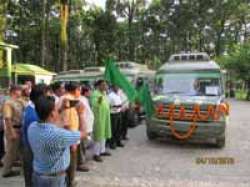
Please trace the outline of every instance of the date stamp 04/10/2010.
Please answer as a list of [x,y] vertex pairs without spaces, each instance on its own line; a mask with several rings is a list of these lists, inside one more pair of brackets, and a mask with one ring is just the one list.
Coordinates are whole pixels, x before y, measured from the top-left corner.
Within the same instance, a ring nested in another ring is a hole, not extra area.
[[235,163],[235,159],[232,157],[198,157],[197,159],[196,157],[195,163],[198,165],[234,165]]

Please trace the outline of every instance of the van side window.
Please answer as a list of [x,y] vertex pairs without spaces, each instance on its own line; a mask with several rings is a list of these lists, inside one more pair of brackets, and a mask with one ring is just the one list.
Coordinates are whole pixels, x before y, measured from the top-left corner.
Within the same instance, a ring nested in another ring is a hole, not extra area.
[[195,61],[195,55],[190,55],[189,58],[190,61]]
[[188,60],[188,56],[184,55],[182,56],[181,57],[182,62],[183,61],[187,61]]
[[197,55],[197,61],[204,61],[203,55]]
[[174,61],[180,61],[180,56],[174,56]]

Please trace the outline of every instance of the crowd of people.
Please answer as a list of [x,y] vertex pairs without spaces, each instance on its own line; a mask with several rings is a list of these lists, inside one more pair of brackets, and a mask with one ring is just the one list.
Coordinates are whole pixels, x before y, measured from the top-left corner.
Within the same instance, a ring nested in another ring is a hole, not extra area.
[[[21,86],[13,84],[7,92],[1,93],[0,100],[0,156],[2,167],[2,177],[8,177],[17,176],[23,171],[26,187],[71,187],[77,184],[75,175],[77,171],[88,172],[89,170],[86,151],[92,155],[92,159],[97,162],[103,162],[105,156],[111,156],[110,149],[115,149],[118,147],[124,147],[124,141],[128,140],[127,135],[128,124],[129,102],[124,92],[115,85],[109,86],[104,80],[100,80],[95,83],[93,91],[88,85],[81,85],[76,82],[61,83],[57,82],[49,86],[42,84],[33,85],[30,81]],[[13,167],[18,165],[22,166],[22,171],[14,170]]]

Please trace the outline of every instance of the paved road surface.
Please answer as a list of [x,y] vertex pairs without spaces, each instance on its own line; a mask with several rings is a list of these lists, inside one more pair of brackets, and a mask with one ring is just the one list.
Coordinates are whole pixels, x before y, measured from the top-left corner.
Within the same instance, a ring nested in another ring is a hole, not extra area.
[[[130,140],[125,148],[114,151],[112,157],[106,158],[104,163],[98,163],[90,162],[91,172],[87,173],[78,173],[79,186],[95,187],[99,186],[112,187],[162,187],[169,186],[173,187],[177,186],[196,187],[212,187],[217,186],[246,187],[250,187],[250,102],[231,101],[232,109],[230,123],[227,129],[227,134],[226,147],[223,149],[219,149],[207,144],[182,144],[161,140],[151,142],[147,140],[145,133],[145,126],[143,125],[129,131]],[[225,157],[234,159],[234,164],[217,165],[215,164],[196,164],[196,158],[208,158],[212,158]],[[0,187],[4,186],[11,187],[23,186],[23,180],[20,176],[16,178],[8,179],[0,178]]]

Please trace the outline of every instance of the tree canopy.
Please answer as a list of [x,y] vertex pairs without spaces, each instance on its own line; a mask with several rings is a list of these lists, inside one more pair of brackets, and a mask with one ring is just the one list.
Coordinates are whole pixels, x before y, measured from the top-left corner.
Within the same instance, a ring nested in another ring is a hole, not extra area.
[[92,65],[103,65],[103,61],[109,56],[111,56],[118,60],[132,60],[140,63],[144,63],[154,68],[165,62],[172,53],[176,53],[182,51],[203,51],[208,53],[212,56],[220,56],[228,52],[233,46],[248,43],[250,30],[250,4],[248,0],[226,0],[222,1],[214,0],[172,0],[168,1],[162,0],[153,0],[149,2],[145,0],[107,0],[105,10],[99,7],[89,4],[83,0],[59,0],[55,1],[51,0],[33,0],[29,1],[21,0],[10,0],[8,1],[0,0],[0,33],[3,41],[19,45],[20,49],[15,52],[15,61],[23,63],[29,63],[44,66],[53,71],[59,71],[69,69],[78,69]]

